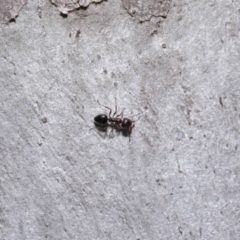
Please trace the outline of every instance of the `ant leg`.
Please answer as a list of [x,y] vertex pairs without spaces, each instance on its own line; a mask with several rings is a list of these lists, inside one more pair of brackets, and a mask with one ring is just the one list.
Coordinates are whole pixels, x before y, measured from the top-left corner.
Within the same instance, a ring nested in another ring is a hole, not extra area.
[[113,115],[113,118],[117,112],[117,101],[115,96],[115,111]]
[[131,141],[131,134],[132,128],[131,126],[128,130],[129,140],[130,143]]
[[[94,128],[92,128],[88,131],[94,130],[100,137],[105,138],[107,134],[107,129],[102,130],[98,131]],[[104,132],[106,134],[102,135],[104,134],[100,134]]]
[[97,99],[98,104],[101,106],[106,108],[110,110],[109,115],[109,119],[111,117],[112,109],[104,105],[102,105]]
[[127,133],[129,137],[129,142],[131,142],[131,137],[132,129],[136,126],[133,124],[137,121],[135,120],[133,120],[133,116],[139,115],[141,113],[134,115],[130,118],[132,119],[131,122],[132,122],[131,126],[127,129]]
[[93,128],[89,129],[89,131],[91,131],[95,129],[96,128]]
[[126,109],[124,108],[121,113],[116,116],[117,119],[120,115],[121,116],[123,117],[123,111]]
[[113,131],[114,127],[112,125],[112,128],[109,134],[109,138],[110,136],[110,134],[112,139],[113,137]]
[[133,119],[134,116],[140,115],[140,113],[136,114],[132,116],[131,117],[132,125],[130,130],[131,132],[133,127],[134,129],[134,123],[139,120],[140,116],[138,119],[134,120]]
[[[131,118],[134,119],[132,118],[141,114],[142,113],[137,113],[139,114],[132,115]],[[138,120],[140,117],[138,119],[134,121],[134,122]]]

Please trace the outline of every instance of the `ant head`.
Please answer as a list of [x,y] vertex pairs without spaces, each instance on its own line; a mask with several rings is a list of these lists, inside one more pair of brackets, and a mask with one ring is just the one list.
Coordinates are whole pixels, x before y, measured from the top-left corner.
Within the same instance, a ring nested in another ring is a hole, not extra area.
[[134,121],[131,120],[127,118],[124,118],[122,122],[121,127],[124,129],[130,129],[131,128]]

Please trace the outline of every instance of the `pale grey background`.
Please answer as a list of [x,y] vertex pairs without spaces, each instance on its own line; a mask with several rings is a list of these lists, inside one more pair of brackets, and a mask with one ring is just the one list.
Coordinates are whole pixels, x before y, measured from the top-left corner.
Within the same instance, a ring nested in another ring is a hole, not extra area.
[[[240,159],[239,155],[240,119],[240,46],[239,40],[240,22],[240,1],[212,0],[197,1],[191,0],[173,1],[167,18],[153,17],[148,21],[142,23],[128,14],[119,0],[109,0],[69,13],[67,18],[61,17],[57,8],[48,1],[29,1],[19,12],[16,22],[0,25],[0,125],[0,240],[62,240],[115,239],[146,240],[191,239],[240,240]],[[96,99],[111,107],[115,106],[113,97],[117,97],[119,109],[126,108],[125,117],[140,112],[142,117],[135,123],[130,144],[127,137],[115,134],[112,138],[100,136],[93,128],[93,116],[106,111],[97,104]]]

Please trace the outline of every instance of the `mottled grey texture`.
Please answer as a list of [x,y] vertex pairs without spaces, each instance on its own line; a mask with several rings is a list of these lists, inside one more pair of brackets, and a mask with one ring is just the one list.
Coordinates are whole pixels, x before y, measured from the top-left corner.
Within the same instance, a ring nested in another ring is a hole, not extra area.
[[[0,120],[0,240],[7,240],[93,240],[97,239],[164,240],[187,239],[240,240],[240,161],[239,157],[240,119],[240,88],[239,1],[173,1],[166,19],[154,17],[141,24],[127,13],[119,0],[105,1],[99,4],[90,4],[88,8],[72,12],[65,18],[61,17],[57,8],[48,1],[30,1],[22,10],[15,22],[0,26]],[[141,118],[137,121],[129,144],[128,138],[114,133],[114,138],[102,137],[93,127],[93,116],[106,111],[97,104],[96,100],[110,107],[114,107],[114,96],[118,101],[119,111],[125,107],[125,117],[141,111]]]
[[168,12],[169,12],[171,4],[171,0],[146,0],[148,1],[140,0],[141,1],[135,0],[122,0],[123,4],[123,5],[127,10],[130,15],[135,17],[141,22],[145,21],[150,20],[152,16],[159,17],[166,17]]
[[23,6],[27,3],[27,0],[0,0],[0,23],[5,24],[9,22],[10,21],[15,19],[19,13],[19,12]]
[[53,4],[57,6],[58,10],[64,14],[68,14],[68,12],[72,11],[81,7],[88,7],[90,3],[102,2],[101,1],[103,0],[50,0]]

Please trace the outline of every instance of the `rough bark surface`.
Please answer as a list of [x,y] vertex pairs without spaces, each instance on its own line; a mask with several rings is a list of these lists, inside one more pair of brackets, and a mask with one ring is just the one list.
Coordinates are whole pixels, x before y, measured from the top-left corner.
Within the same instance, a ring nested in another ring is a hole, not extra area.
[[57,6],[58,10],[64,14],[68,14],[68,12],[72,11],[81,7],[88,7],[90,3],[92,3],[101,2],[102,0],[70,0],[51,0],[51,2]]
[[[51,1],[30,1],[24,6],[15,22],[0,25],[0,240],[38,240],[42,239],[61,240],[117,239],[144,240],[195,239],[228,240],[239,240],[240,232],[239,218],[240,214],[240,163],[239,159],[240,119],[239,9],[240,1],[191,0],[173,1],[166,18],[156,17],[141,23],[129,15],[120,0],[103,1],[99,4],[90,4],[88,8],[81,8],[62,17]],[[140,112],[140,118],[136,122],[130,139],[114,131],[107,136],[94,128],[93,119],[97,114],[108,113],[108,109],[98,105],[97,100],[102,104],[114,108],[114,98],[117,97],[118,113],[125,107],[124,116],[129,117]]]
[[123,4],[123,5],[127,10],[130,15],[136,17],[140,22],[150,20],[151,16],[160,17],[166,17],[169,11],[171,3],[171,0],[150,0],[146,1],[142,0],[141,1],[131,0],[122,0]]
[[0,23],[6,23],[10,22],[10,21],[15,19],[19,13],[19,12],[23,6],[27,3],[27,0],[0,0]]

